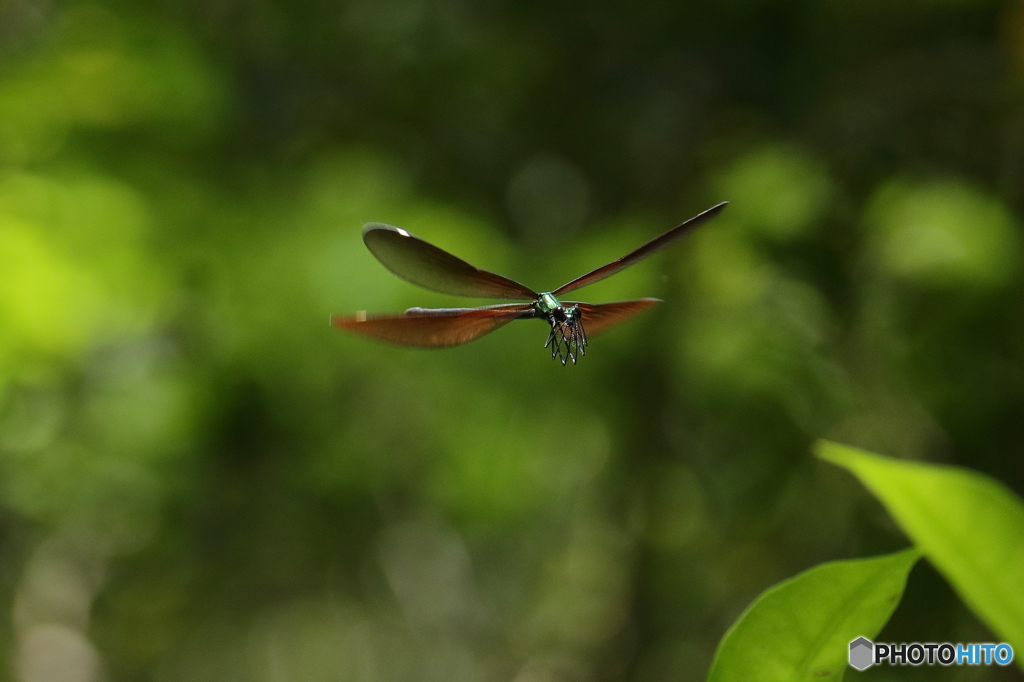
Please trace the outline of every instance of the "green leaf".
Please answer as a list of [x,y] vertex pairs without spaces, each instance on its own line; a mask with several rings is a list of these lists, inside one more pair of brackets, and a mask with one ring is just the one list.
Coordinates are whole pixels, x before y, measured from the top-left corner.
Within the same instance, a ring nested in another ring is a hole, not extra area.
[[966,469],[886,458],[850,447],[823,441],[816,446],[817,456],[851,470],[885,506],[903,530],[953,586],[967,605],[1000,637],[1019,651],[1024,650],[1024,503],[998,481]]
[[910,570],[920,556],[920,551],[912,548],[894,554],[873,558],[830,562],[810,569],[767,590],[742,614],[720,643],[709,676],[709,682],[800,680],[840,680],[847,667],[849,643],[859,636],[872,638],[880,631],[899,602]]

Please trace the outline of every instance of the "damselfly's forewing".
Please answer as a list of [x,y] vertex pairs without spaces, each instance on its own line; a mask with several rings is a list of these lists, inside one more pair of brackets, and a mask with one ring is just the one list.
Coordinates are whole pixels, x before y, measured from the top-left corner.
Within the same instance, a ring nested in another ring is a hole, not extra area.
[[723,202],[713,207],[708,209],[622,257],[573,280],[550,292],[556,297],[571,291],[588,286],[619,272],[631,266],[668,246],[682,236],[688,233],[719,213],[729,202]]
[[384,266],[400,277],[423,288],[447,294],[467,297],[528,300],[537,299],[538,293],[515,281],[488,271],[479,269],[449,253],[399,228],[372,222],[364,227],[363,239],[366,246]]

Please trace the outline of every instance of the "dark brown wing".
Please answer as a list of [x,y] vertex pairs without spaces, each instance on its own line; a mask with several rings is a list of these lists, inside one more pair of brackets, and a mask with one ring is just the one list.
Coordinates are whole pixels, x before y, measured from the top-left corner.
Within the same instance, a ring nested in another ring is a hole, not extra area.
[[563,294],[589,285],[615,274],[666,247],[682,236],[705,222],[719,213],[729,202],[722,202],[690,219],[615,261],[607,264],[575,279],[550,292],[557,297]]
[[330,324],[337,328],[369,336],[378,340],[398,345],[426,348],[440,348],[460,345],[476,339],[504,325],[513,320],[532,317],[534,313],[532,304],[522,303],[470,308],[426,309],[412,307],[402,315],[368,315],[364,312],[351,315],[332,315]]
[[[588,337],[598,334],[610,327],[621,322],[661,301],[655,298],[643,298],[645,299],[599,304],[577,303],[582,313],[582,320],[584,331]],[[573,305],[569,302],[564,302],[564,305]]]
[[449,253],[419,238],[400,228],[372,222],[364,227],[363,239],[366,246],[385,267],[398,276],[423,288],[447,294],[467,297],[535,300],[539,295],[527,287],[506,277],[477,268]]

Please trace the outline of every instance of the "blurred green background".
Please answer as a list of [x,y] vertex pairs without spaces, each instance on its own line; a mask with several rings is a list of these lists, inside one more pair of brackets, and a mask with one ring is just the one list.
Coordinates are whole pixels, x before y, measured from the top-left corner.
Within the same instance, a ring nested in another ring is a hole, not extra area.
[[[811,459],[808,444],[822,436],[902,457],[966,464],[1024,491],[1024,336],[1021,215],[1024,210],[1024,9],[1014,1],[801,2],[777,0],[469,3],[462,0],[209,0],[185,2],[3,0],[0,4],[0,604],[0,671],[27,682],[296,680],[550,682],[703,680],[721,634],[762,589],[823,560],[879,554],[907,541],[851,476]],[[722,199],[728,211],[670,251],[580,293],[589,302],[657,295],[666,302],[596,339],[578,367],[551,363],[541,322],[518,322],[465,347],[431,352],[387,347],[331,330],[329,313],[473,304],[408,286],[377,263],[359,239],[364,221],[395,223],[477,265],[547,290],[625,252]],[[995,641],[931,568],[921,564],[881,641]],[[1014,668],[869,670],[871,679],[1017,680]]]

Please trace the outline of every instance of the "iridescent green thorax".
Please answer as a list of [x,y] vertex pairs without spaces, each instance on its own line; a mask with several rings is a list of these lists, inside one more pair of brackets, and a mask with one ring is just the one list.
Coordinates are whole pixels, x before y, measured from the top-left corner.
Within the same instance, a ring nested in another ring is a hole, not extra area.
[[558,359],[564,365],[570,360],[575,364],[579,355],[585,354],[587,340],[582,321],[582,312],[579,305],[564,306],[551,292],[540,293],[535,303],[536,313],[551,325],[551,331],[544,346],[552,348],[552,359]]
[[545,292],[540,294],[537,300],[537,305],[538,311],[545,315],[549,314],[557,308],[561,307],[561,303],[550,292]]

